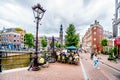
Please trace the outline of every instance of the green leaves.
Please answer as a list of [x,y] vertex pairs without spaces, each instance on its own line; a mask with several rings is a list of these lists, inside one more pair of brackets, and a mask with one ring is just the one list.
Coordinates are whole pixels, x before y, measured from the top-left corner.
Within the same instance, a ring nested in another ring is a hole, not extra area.
[[42,47],[46,47],[47,46],[47,42],[45,38],[43,38],[41,42],[42,46]]
[[106,39],[102,39],[101,41],[101,45],[104,46],[108,46],[108,40]]
[[66,31],[65,39],[65,43],[66,47],[71,46],[76,46],[76,48],[79,42],[79,35],[76,34],[76,32],[75,28],[73,24],[70,24]]
[[24,44],[26,45],[30,48],[34,46],[34,36],[30,33],[26,33],[24,37],[25,41]]

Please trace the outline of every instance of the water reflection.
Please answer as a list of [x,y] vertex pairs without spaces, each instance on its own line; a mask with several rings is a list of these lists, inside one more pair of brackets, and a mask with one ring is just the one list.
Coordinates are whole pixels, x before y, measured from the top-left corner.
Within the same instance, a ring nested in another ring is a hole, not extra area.
[[15,68],[27,67],[29,65],[30,61],[30,54],[23,54],[19,55],[15,55],[4,57],[5,59],[2,60],[2,70],[14,69]]

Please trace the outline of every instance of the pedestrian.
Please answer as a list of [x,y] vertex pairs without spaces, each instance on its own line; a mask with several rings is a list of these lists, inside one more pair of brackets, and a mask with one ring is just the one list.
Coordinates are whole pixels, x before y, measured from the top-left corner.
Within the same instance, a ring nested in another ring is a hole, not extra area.
[[93,60],[94,52],[93,50],[91,53],[91,58],[90,56],[91,60]]
[[94,67],[98,69],[100,69],[98,64],[99,62],[98,58],[98,54],[96,52],[94,55]]

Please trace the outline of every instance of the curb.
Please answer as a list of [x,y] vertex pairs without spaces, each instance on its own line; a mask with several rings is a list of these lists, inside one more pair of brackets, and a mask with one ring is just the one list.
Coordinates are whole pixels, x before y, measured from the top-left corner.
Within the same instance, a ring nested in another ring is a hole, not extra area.
[[110,65],[109,65],[102,61],[100,61],[101,63],[107,65],[107,66],[112,68],[113,69],[118,71],[119,73],[120,71],[120,69],[118,69]]

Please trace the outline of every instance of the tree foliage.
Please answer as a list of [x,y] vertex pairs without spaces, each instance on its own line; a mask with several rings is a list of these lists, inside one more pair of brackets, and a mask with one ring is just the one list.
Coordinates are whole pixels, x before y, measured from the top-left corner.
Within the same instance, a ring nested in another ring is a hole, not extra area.
[[41,42],[42,46],[42,47],[46,47],[47,46],[47,42],[45,38],[43,38]]
[[114,45],[113,51],[115,56],[118,56],[118,48],[115,46]]
[[59,44],[60,45],[57,40],[55,43],[55,45],[58,49],[59,48]]
[[65,43],[66,47],[71,46],[76,46],[77,48],[79,41],[79,36],[80,35],[76,34],[76,32],[75,28],[73,24],[69,24],[69,26],[66,31],[65,39]]
[[52,42],[50,42],[50,46],[52,49]]
[[108,48],[105,47],[108,46],[108,40],[106,39],[102,39],[101,42],[101,46],[103,46],[103,52],[106,54],[108,54]]
[[102,39],[101,41],[101,45],[104,46],[108,46],[108,40],[106,39]]
[[34,38],[33,34],[29,33],[26,33],[24,37],[25,41],[24,44],[28,46],[30,48],[34,46]]

